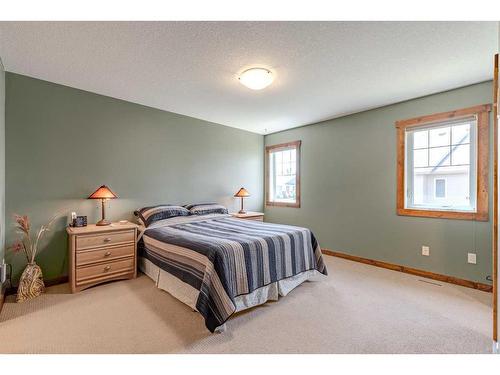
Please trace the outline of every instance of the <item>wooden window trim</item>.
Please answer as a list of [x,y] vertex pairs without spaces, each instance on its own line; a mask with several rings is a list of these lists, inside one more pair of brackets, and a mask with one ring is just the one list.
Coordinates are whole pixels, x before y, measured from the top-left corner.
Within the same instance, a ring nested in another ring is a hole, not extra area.
[[493,340],[498,342],[498,215],[499,217],[498,196],[499,193],[498,188],[498,138],[499,134],[498,129],[500,95],[499,80],[499,56],[497,53],[494,58],[494,91],[493,95],[494,99],[493,104],[493,128],[494,139],[493,143],[494,153],[494,164],[493,171],[494,175],[493,184],[493,246],[492,245],[493,253]]
[[[404,120],[396,121],[395,125],[397,129],[397,196],[396,200],[397,214],[404,216],[429,217],[433,218],[452,219],[485,221],[489,221],[488,206],[489,138],[489,113],[491,110],[491,104],[484,104],[467,108],[457,110],[418,117]],[[405,132],[407,128],[421,126],[452,119],[458,119],[467,117],[471,115],[477,115],[477,185],[476,212],[445,211],[435,210],[422,210],[405,208]]]
[[[301,162],[300,158],[301,156],[301,141],[299,140],[297,141],[289,142],[270,146],[266,146],[265,153],[265,188],[266,206],[283,207],[300,208],[301,202],[300,170],[300,166]],[[269,157],[270,153],[291,148],[296,148],[296,203],[276,202],[270,201],[268,184],[269,182]]]

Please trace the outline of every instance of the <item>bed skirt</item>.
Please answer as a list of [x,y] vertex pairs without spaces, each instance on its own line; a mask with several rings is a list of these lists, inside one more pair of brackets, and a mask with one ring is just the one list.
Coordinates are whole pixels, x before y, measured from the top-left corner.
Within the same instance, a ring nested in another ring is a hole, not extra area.
[[[268,301],[277,301],[279,296],[285,296],[296,287],[306,281],[313,281],[322,279],[326,276],[316,270],[309,270],[296,275],[267,285],[256,290],[251,293],[236,297],[234,301],[236,308],[236,313],[265,303]],[[154,281],[157,287],[167,292],[177,299],[196,311],[196,305],[198,298],[199,291],[181,280],[160,268],[144,257],[138,257],[138,266],[141,271]],[[217,331],[221,332],[225,330],[225,325],[218,327]]]

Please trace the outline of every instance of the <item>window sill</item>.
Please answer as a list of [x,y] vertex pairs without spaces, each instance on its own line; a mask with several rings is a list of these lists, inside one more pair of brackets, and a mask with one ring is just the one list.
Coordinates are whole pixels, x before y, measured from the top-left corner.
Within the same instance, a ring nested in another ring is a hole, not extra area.
[[267,201],[266,204],[266,206],[286,207],[296,208],[300,208],[300,203],[298,202],[294,203],[284,202],[271,202]]
[[397,214],[401,216],[427,217],[430,218],[451,219],[462,220],[489,221],[488,212],[471,212],[449,211],[427,210],[410,209],[402,208],[397,208]]

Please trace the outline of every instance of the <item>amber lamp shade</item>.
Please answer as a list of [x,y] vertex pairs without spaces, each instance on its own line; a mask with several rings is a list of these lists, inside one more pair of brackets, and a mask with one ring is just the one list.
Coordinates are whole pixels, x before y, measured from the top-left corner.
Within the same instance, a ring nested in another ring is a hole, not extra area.
[[243,187],[238,190],[238,192],[233,196],[241,198],[241,208],[239,212],[237,213],[241,214],[245,214],[247,212],[245,211],[244,210],[243,203],[243,199],[250,196],[250,193]]
[[102,207],[102,218],[98,223],[97,221],[96,225],[101,226],[109,225],[112,223],[105,219],[105,201],[109,199],[114,199],[119,197],[109,189],[106,185],[102,185],[93,193],[87,198],[90,199],[101,199]]

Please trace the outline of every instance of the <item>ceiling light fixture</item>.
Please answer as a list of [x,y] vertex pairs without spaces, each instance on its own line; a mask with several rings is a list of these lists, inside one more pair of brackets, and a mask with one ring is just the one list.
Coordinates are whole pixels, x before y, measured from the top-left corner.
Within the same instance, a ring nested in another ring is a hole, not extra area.
[[245,70],[238,78],[241,84],[253,90],[259,90],[263,89],[271,84],[274,80],[273,73],[267,69],[263,68],[250,68],[252,69]]

